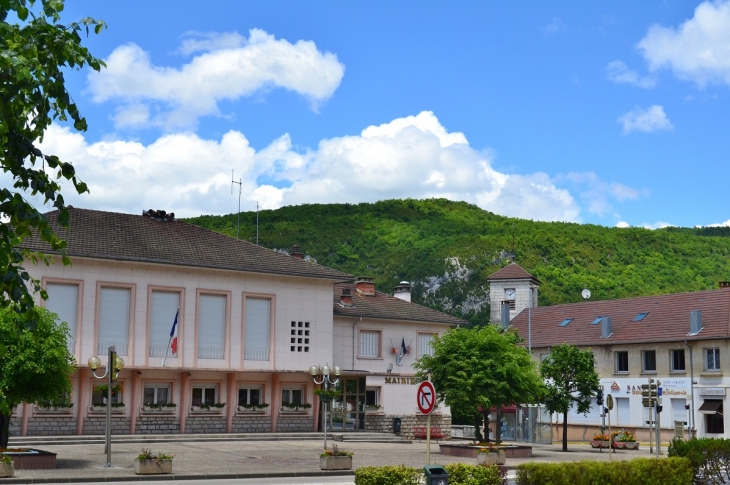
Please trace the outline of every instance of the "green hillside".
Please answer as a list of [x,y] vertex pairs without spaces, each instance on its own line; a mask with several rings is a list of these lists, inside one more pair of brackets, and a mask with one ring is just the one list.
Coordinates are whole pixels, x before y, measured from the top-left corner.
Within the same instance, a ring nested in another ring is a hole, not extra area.
[[[319,204],[286,207],[259,212],[259,243],[264,247],[287,250],[298,243],[305,254],[320,263],[352,274],[375,277],[378,289],[389,293],[399,281],[406,280],[414,284],[413,300],[478,323],[488,320],[487,276],[514,260],[542,281],[538,300],[541,306],[581,300],[581,289],[588,287],[593,293],[592,299],[608,299],[715,288],[720,280],[730,280],[730,228],[670,228],[654,231],[640,228],[610,228],[594,225],[537,222],[499,216],[470,204],[439,199],[425,200],[391,200],[368,204]],[[237,214],[223,216],[199,216],[186,221],[235,237]],[[241,213],[240,238],[256,242],[256,212]]]

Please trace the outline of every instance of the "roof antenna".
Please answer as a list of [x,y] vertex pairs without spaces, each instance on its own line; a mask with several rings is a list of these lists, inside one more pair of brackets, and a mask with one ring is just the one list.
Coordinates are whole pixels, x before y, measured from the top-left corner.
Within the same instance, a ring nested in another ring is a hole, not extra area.
[[[241,198],[242,182],[240,178],[237,183],[233,178],[234,172],[232,168],[232,179],[231,192],[233,195],[233,184],[238,184],[239,186],[238,210],[237,217],[237,234],[236,238],[239,239],[240,225],[240,206]],[[258,243],[258,213],[257,215],[257,245]]]

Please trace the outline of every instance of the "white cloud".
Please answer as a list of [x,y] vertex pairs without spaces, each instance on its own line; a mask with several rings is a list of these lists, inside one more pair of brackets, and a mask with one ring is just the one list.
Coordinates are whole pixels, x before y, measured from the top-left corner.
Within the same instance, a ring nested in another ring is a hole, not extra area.
[[659,221],[658,222],[652,223],[646,223],[642,224],[643,228],[652,230],[659,229],[667,227],[675,227],[675,225],[667,222]]
[[709,224],[705,226],[694,226],[697,227],[730,227],[730,220],[727,220],[727,221],[719,223]]
[[625,221],[620,221],[616,223],[615,227],[620,228],[628,228],[631,226]]
[[617,84],[629,84],[643,88],[650,88],[654,87],[656,83],[654,78],[650,76],[640,76],[636,71],[630,70],[624,62],[616,60],[609,63],[606,69],[608,79]]
[[115,101],[120,103],[114,119],[117,127],[133,127],[158,126],[168,130],[193,127],[199,117],[208,115],[221,116],[218,103],[223,100],[235,100],[274,87],[293,91],[309,99],[314,109],[322,102],[332,96],[343,78],[345,68],[332,53],[319,51],[314,42],[300,40],[293,44],[258,29],[252,29],[248,39],[236,33],[216,34],[192,34],[181,43],[180,52],[184,54],[198,54],[179,69],[154,65],[148,53],[132,42],[116,48],[106,60],[107,68],[98,73],[92,71],[88,76],[89,88],[95,102]]
[[255,151],[241,132],[230,131],[219,140],[205,140],[191,133],[165,135],[148,145],[132,141],[102,141],[90,144],[80,135],[54,125],[48,131],[42,149],[74,163],[80,177],[89,184],[91,195],[74,196],[67,190],[67,201],[78,206],[134,213],[151,208],[171,211],[180,216],[233,213],[237,207],[237,197],[231,195],[230,169],[235,168],[235,179],[242,178],[243,210],[252,210],[257,200],[262,208],[275,208],[284,205],[311,203],[371,202],[391,198],[421,198],[440,197],[471,202],[499,214],[542,220],[577,221],[581,210],[567,189],[559,188],[546,173],[510,174],[495,171],[489,152],[472,149],[462,133],[448,132],[430,111],[366,128],[360,134],[322,140],[317,148],[303,152],[295,150],[288,135],[284,135],[262,150]]
[[557,17],[553,17],[550,22],[543,30],[546,37],[552,36],[562,31],[567,30],[567,26],[565,24],[561,19]]
[[662,106],[658,105],[654,105],[645,109],[637,107],[621,116],[616,120],[623,124],[623,133],[627,134],[633,131],[651,132],[665,130],[665,131],[672,130],[673,126],[667,117]]
[[695,82],[701,87],[711,83],[719,83],[730,84],[730,1],[706,1],[695,7],[694,16],[676,28],[654,25],[650,27],[645,37],[636,45],[641,50],[652,71],[665,67],[671,69],[679,78]]
[[639,190],[617,182],[608,182],[601,180],[595,172],[572,172],[557,178],[558,182],[566,181],[572,184],[573,191],[578,193],[584,207],[591,213],[601,216],[608,214],[619,217],[615,212],[611,203],[613,199],[622,202],[628,200],[636,200],[649,194],[646,190]]

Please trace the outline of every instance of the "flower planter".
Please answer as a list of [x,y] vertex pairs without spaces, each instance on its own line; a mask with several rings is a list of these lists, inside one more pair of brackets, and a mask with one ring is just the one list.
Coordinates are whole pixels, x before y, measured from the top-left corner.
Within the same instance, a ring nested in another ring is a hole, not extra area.
[[307,413],[310,408],[302,407],[280,407],[280,413],[283,414],[302,414]]
[[247,408],[240,406],[237,407],[237,412],[240,414],[265,414],[267,408]]
[[320,468],[323,470],[348,470],[352,468],[352,456],[325,456],[320,458]]
[[[89,407],[89,413],[98,414],[106,414],[107,408],[106,406],[97,406],[93,405]],[[122,406],[120,407],[112,407],[111,414],[122,414],[126,412],[126,406]]]
[[176,407],[168,407],[156,408],[145,406],[141,406],[141,412],[145,414],[174,414],[176,410]]
[[635,441],[626,441],[628,442],[615,441],[613,446],[617,449],[622,449],[635,450],[639,449],[639,442]]
[[55,406],[45,407],[38,406],[34,408],[36,414],[72,414],[73,407],[59,407]]
[[384,411],[381,405],[380,407],[366,407],[366,414],[382,414],[385,412]]
[[166,474],[172,474],[172,459],[145,459],[143,460],[135,460],[135,473],[139,475]]
[[498,452],[494,453],[490,452],[491,453],[479,453],[477,456],[477,465],[504,465],[506,462],[506,456],[504,452]]
[[206,414],[219,415],[223,414],[223,408],[214,407],[206,408],[199,406],[191,406],[190,411],[191,414]]
[[14,463],[12,460],[10,464],[2,463],[0,463],[0,478],[3,478],[14,477]]
[[593,448],[610,448],[611,444],[611,441],[604,441],[594,440],[590,442],[590,443]]

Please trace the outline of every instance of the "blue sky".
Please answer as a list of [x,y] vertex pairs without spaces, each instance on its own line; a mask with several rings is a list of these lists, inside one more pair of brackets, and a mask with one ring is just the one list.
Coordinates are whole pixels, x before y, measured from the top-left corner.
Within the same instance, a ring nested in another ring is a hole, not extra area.
[[103,73],[75,72],[67,77],[72,94],[89,123],[89,132],[79,135],[60,125],[49,132],[43,148],[73,162],[93,193],[68,200],[82,207],[137,213],[152,207],[186,215],[235,213],[238,200],[231,192],[231,169],[242,182],[242,209],[320,202],[369,202],[388,198],[439,197],[469,201],[495,213],[532,219],[649,227],[722,224],[730,219],[730,207],[723,202],[729,176],[730,2],[641,1],[547,2],[220,2],[68,2],[63,22],[90,16],[107,21],[109,29],[84,41],[109,66]]

